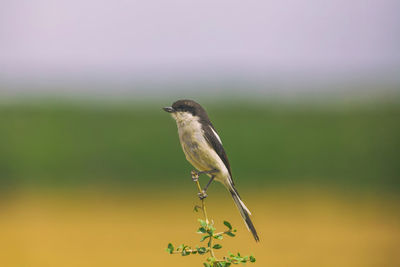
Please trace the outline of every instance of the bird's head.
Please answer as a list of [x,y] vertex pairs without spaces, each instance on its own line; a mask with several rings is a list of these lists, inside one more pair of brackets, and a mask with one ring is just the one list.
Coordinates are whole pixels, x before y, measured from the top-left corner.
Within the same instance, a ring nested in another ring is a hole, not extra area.
[[164,107],[163,110],[171,114],[172,116],[177,122],[180,121],[186,122],[192,120],[207,120],[208,122],[208,117],[206,112],[202,106],[196,102],[192,100],[178,100],[171,105],[173,106],[168,107]]

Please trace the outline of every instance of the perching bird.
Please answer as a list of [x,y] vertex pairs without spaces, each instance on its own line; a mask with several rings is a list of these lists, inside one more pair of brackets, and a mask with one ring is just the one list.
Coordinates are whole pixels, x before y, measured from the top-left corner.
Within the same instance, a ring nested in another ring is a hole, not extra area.
[[179,138],[186,158],[200,173],[204,173],[211,177],[210,180],[200,195],[200,199],[206,197],[206,191],[208,187],[214,179],[222,183],[229,191],[247,227],[253,235],[255,240],[259,241],[258,235],[249,215],[251,215],[250,211],[244,204],[235,188],[228,159],[223,147],[222,142],[203,107],[194,101],[190,100],[178,100],[170,107],[163,107],[165,111],[170,113],[177,123]]

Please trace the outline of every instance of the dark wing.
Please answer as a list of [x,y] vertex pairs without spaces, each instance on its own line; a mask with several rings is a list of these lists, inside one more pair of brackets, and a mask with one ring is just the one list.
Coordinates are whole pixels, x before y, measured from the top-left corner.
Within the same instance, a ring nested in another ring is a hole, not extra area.
[[212,124],[207,125],[203,124],[203,128],[202,126],[204,132],[205,138],[210,145],[216,152],[226,167],[230,175],[230,179],[233,185],[234,185],[234,183],[232,177],[230,165],[226,154],[219,137],[216,132],[214,126],[213,128]]

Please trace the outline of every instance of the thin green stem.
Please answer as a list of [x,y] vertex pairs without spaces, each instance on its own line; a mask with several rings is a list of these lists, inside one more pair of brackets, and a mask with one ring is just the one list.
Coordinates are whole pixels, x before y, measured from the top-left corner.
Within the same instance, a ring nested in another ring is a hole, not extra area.
[[[201,199],[201,208],[203,212],[207,226],[209,223],[209,222],[206,209],[205,202],[205,198]],[[213,247],[213,236],[210,236],[210,240],[209,242],[210,246],[209,247],[209,251],[211,255],[211,256],[215,258],[215,254],[212,247]],[[199,193],[202,193],[202,189],[198,178],[198,175],[197,173],[194,174],[192,171],[192,179],[194,175],[196,175],[197,176],[196,178],[198,179],[194,179],[196,183],[197,187],[199,191]]]
[[[226,234],[230,236],[236,236],[231,232],[237,232],[232,227],[229,222],[224,221],[224,223],[229,229],[228,231],[224,231],[215,233],[216,229],[214,226],[214,222],[209,220],[206,208],[205,199],[206,195],[200,184],[199,179],[199,174],[204,172],[200,172],[192,171],[192,178],[196,185],[199,192],[199,197],[201,202],[201,206],[197,205],[195,207],[196,212],[200,207],[203,212],[204,220],[199,219],[201,227],[197,230],[199,234],[204,234],[200,241],[207,241],[207,246],[193,248],[189,246],[181,245],[175,250],[173,246],[170,242],[166,250],[171,254],[181,254],[182,256],[186,256],[190,254],[200,254],[200,255],[209,253],[210,258],[209,256],[205,263],[208,267],[211,263],[213,267],[219,266],[219,263],[229,264],[231,263],[235,264],[250,262],[255,262],[255,258],[252,256],[241,257],[239,253],[237,255],[229,254],[229,257],[224,257],[221,259],[216,258],[213,247],[214,247],[214,238],[219,240],[222,239],[222,235]],[[215,248],[216,249],[223,247],[216,243]]]
[[214,236],[216,236],[228,233],[230,231],[225,231],[223,232],[219,232],[214,234]]

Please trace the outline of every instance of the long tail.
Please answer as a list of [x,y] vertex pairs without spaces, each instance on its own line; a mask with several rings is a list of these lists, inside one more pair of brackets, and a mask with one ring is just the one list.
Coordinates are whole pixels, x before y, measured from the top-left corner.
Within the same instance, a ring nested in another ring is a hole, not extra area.
[[256,242],[259,242],[259,238],[255,228],[250,218],[251,213],[247,207],[245,205],[241,199],[240,196],[235,188],[231,183],[228,188],[239,211],[248,229],[252,234]]

